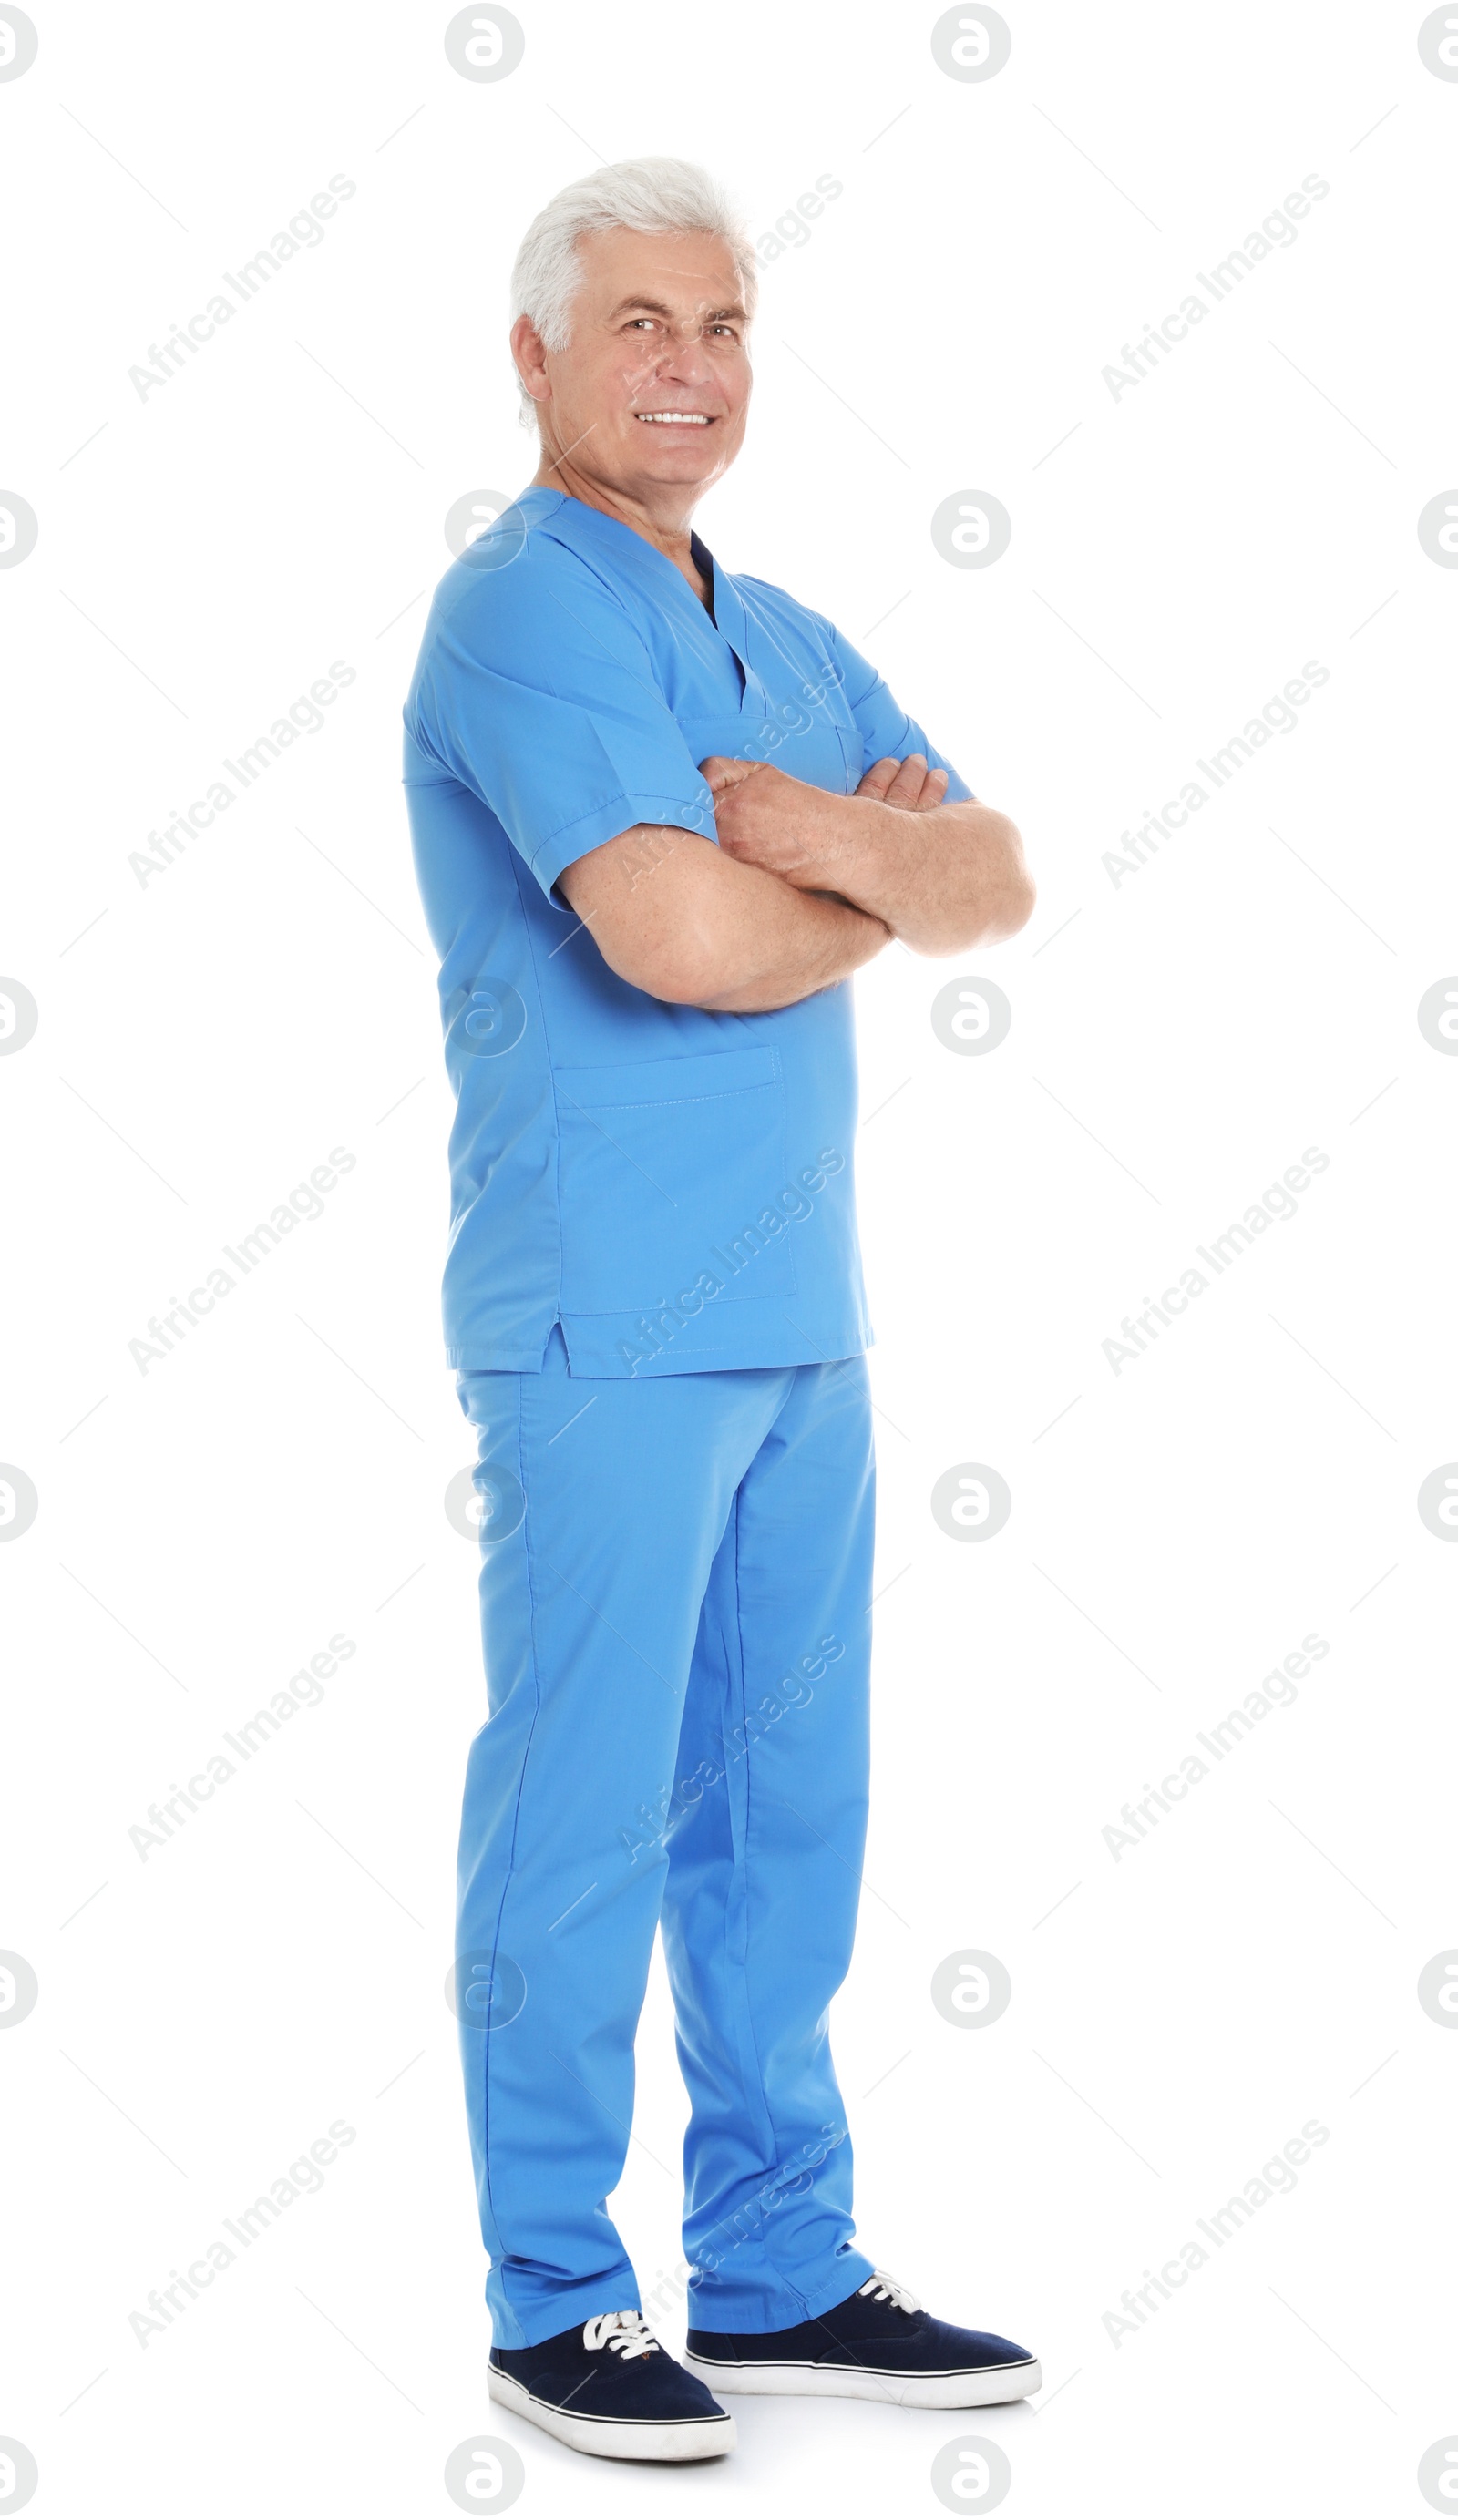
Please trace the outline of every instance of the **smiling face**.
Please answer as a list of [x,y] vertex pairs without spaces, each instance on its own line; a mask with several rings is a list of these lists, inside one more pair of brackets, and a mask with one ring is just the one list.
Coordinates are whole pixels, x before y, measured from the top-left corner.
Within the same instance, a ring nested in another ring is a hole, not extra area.
[[511,347],[543,429],[543,477],[578,496],[586,488],[611,505],[632,506],[663,523],[687,518],[698,498],[728,468],[743,441],[752,382],[743,293],[730,249],[720,239],[699,232],[657,235],[616,228],[585,236],[577,248],[581,282],[571,309],[570,342],[560,351],[547,350],[524,315],[513,328]]

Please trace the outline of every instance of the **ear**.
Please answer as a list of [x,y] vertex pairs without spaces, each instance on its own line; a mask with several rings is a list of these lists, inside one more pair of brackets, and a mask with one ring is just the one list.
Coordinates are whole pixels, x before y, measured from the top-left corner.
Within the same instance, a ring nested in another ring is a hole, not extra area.
[[550,398],[550,382],[548,377],[546,348],[529,317],[524,314],[514,322],[509,338],[514,362],[526,391],[534,402],[543,402]]

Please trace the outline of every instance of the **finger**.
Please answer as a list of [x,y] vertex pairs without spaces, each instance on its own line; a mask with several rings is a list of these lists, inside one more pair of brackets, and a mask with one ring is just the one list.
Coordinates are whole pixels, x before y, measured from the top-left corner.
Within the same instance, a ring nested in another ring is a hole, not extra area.
[[701,774],[714,794],[724,793],[750,776],[756,765],[751,762],[726,756],[709,756],[699,765]]
[[940,768],[928,771],[924,781],[920,796],[916,801],[915,810],[924,811],[932,810],[943,801],[948,781],[948,770]]
[[901,765],[894,756],[887,756],[872,764],[865,772],[856,790],[857,795],[871,796],[883,801]]
[[914,806],[920,798],[927,771],[926,756],[914,752],[902,761],[886,794],[886,801],[897,806]]

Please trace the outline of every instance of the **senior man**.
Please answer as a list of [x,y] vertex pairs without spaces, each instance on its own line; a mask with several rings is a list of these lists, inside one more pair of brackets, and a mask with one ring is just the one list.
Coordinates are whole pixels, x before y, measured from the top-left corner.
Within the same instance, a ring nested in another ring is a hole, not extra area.
[[[1015,933],[1033,901],[1016,829],[970,792],[834,625],[767,581],[727,572],[690,527],[696,506],[740,451],[750,403],[753,251],[714,183],[678,159],[606,167],[547,204],[519,251],[511,346],[541,458],[531,484],[449,570],[436,594],[406,709],[405,778],[419,882],[436,949],[455,1118],[444,1318],[462,1407],[478,1431],[488,1718],[470,1751],[460,1848],[456,1991],[492,2322],[490,2394],[572,2447],[608,2456],[701,2459],[733,2446],[721,2394],[805,2392],[946,2408],[1007,2402],[1041,2385],[1023,2347],[936,2319],[855,2245],[848,2137],[826,2019],[850,1958],[866,1816],[874,1462],[852,1178],[856,1101],[850,974],[896,937],[917,953],[948,955]],[[692,2269],[687,2368],[655,2339],[606,2201],[620,2179],[633,2108],[633,2039],[661,1924],[689,2095],[683,2245]]]

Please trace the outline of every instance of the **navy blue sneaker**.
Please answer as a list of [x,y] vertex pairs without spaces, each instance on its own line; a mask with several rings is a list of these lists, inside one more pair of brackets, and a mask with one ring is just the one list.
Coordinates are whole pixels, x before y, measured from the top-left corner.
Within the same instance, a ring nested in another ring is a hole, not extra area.
[[957,2408],[997,2405],[1024,2398],[1042,2387],[1040,2365],[1025,2349],[999,2336],[965,2329],[930,2317],[908,2289],[880,2271],[839,2306],[795,2327],[763,2335],[715,2333],[690,2328],[687,2341],[686,2367],[720,2393],[813,2395],[875,2399],[917,2408]]
[[722,2455],[736,2445],[735,2424],[703,2383],[665,2353],[637,2311],[603,2314],[538,2344],[521,2349],[491,2349],[488,2366],[489,2397],[572,2448],[599,2456],[665,2461],[689,2461]]

